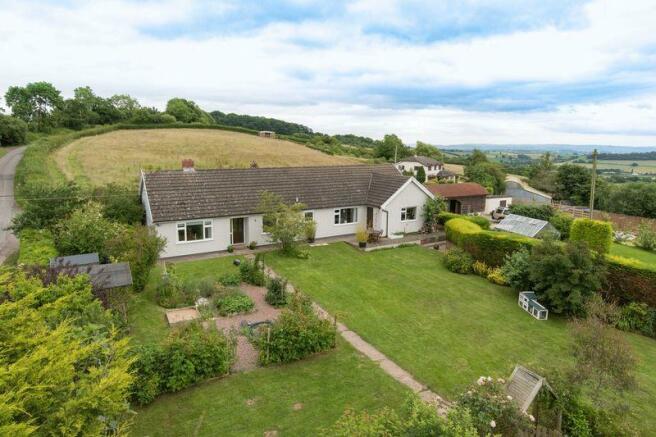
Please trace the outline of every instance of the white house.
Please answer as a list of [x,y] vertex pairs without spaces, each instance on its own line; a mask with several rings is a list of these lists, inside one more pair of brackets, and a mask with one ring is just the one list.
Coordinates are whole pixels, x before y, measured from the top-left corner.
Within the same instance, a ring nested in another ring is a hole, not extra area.
[[359,227],[374,229],[391,238],[420,230],[423,226],[422,209],[427,199],[434,197],[416,178],[403,176],[391,165],[366,166],[362,165],[307,167],[195,170],[185,161],[186,168],[178,171],[161,171],[142,174],[140,189],[141,199],[146,211],[146,224],[155,227],[159,235],[166,238],[167,243],[162,258],[227,250],[230,245],[246,245],[253,240],[259,245],[270,244],[269,235],[263,232],[262,215],[258,208],[262,192],[267,191],[280,195],[287,203],[301,203],[306,206],[305,215],[317,223],[316,238],[321,238],[354,234]]
[[442,178],[456,182],[456,174],[445,169],[443,163],[432,158],[424,156],[411,156],[403,158],[395,164],[399,171],[403,172],[407,172],[411,171],[416,177],[417,170],[421,167],[423,167],[427,178]]

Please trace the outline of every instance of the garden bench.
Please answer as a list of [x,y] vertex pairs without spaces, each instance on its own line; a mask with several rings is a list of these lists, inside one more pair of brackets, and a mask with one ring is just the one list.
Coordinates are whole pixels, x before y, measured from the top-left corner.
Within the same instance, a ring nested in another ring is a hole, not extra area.
[[368,238],[368,242],[370,243],[374,243],[379,241],[382,234],[382,230],[375,230],[371,229],[367,231],[369,235]]

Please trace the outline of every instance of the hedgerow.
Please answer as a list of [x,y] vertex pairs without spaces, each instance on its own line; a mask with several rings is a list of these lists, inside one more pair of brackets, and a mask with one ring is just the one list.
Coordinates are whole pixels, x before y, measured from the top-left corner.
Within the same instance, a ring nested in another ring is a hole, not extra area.
[[447,212],[440,212],[437,217],[437,223],[444,225],[449,221],[453,219],[463,219],[478,225],[482,228],[486,230],[490,228],[490,221],[484,217],[480,216],[468,216]]
[[47,230],[42,230],[26,229],[20,232],[20,248],[18,260],[18,264],[31,265],[37,265],[44,266],[48,265],[50,259],[56,257],[58,254],[51,232]]
[[613,239],[613,232],[612,225],[608,222],[601,221],[582,218],[578,218],[572,223],[570,231],[570,240],[575,241],[584,241],[588,244],[589,248],[600,253],[609,253]]
[[645,303],[652,307],[656,307],[656,266],[651,266],[638,260],[611,255],[607,255],[608,272],[606,289],[609,297],[622,303],[626,303],[636,301]]

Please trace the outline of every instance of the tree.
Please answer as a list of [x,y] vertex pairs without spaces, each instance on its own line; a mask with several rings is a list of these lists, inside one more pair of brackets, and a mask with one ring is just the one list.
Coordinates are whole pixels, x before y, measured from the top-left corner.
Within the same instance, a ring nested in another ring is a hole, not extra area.
[[48,228],[52,229],[56,223],[69,215],[72,211],[80,206],[83,202],[81,190],[75,183],[71,182],[66,184],[52,187],[40,184],[36,185],[28,185],[24,188],[22,197],[24,201],[23,210],[13,219],[11,229],[16,232],[18,232],[25,228],[30,228],[37,229]]
[[129,416],[128,392],[133,379],[129,371],[131,361],[128,338],[120,338],[113,326],[113,318],[94,297],[86,274],[70,277],[43,270],[34,277],[28,277],[24,271],[11,270],[0,273],[0,288],[6,291],[0,309],[0,337],[2,341],[0,395],[1,400],[0,431],[5,436],[9,430],[23,435],[33,433],[40,435],[97,435],[125,433]]
[[419,166],[418,170],[416,172],[415,177],[420,183],[424,183],[426,180],[426,173],[423,166]]
[[105,186],[95,188],[93,194],[93,198],[103,205],[103,215],[110,220],[132,225],[141,223],[144,216],[144,210],[137,192],[130,188],[114,183],[110,183]]
[[487,157],[484,152],[483,152],[478,149],[474,149],[467,159],[467,164],[468,166],[472,166],[483,163],[487,163],[489,162]]
[[16,117],[0,114],[0,147],[9,146],[13,146],[23,144],[26,142],[27,132],[27,124],[22,120]]
[[198,123],[213,124],[214,120],[210,115],[206,113],[193,101],[180,98],[172,98],[167,102],[166,113],[175,117],[176,120],[185,123]]
[[534,247],[529,258],[530,270],[529,278],[540,301],[556,314],[581,315],[585,313],[585,306],[589,298],[601,289],[606,270],[603,257],[597,253],[589,250],[585,242],[568,242],[563,245],[551,240],[545,240]]
[[55,109],[61,106],[63,102],[60,91],[56,89],[53,85],[47,82],[34,82],[26,85],[25,87],[13,86],[9,88],[5,95],[5,100],[13,115],[23,120],[31,127],[37,130],[44,130],[52,126],[52,114]]
[[434,229],[438,223],[438,215],[443,211],[445,211],[446,207],[444,199],[438,196],[433,199],[428,199],[425,203],[423,207],[423,215],[424,223],[432,229]]
[[298,255],[298,242],[305,233],[306,225],[306,220],[303,214],[305,205],[299,203],[295,203],[291,205],[284,203],[281,197],[273,193],[264,191],[261,195],[259,209],[263,214],[263,230],[269,234],[272,241],[281,243],[282,253],[289,256]]
[[166,244],[166,240],[158,236],[157,232],[152,228],[144,226],[130,226],[117,233],[111,238],[106,241],[106,249],[111,258],[121,261],[129,262],[133,280],[133,288],[137,291],[141,291],[145,288],[151,269],[155,266],[160,255]]
[[465,176],[470,181],[475,182],[483,186],[490,192],[494,194],[502,194],[505,189],[505,179],[506,175],[499,164],[489,162],[478,162],[466,166],[464,172]]
[[114,95],[108,99],[109,101],[114,108],[118,111],[119,117],[122,120],[128,120],[132,118],[135,114],[141,107],[138,101],[132,97],[126,94],[120,94],[118,95]]
[[589,204],[591,184],[591,171],[584,167],[572,164],[564,164],[558,167],[555,180],[555,191],[556,197],[562,200],[569,200],[578,205],[585,205]]
[[130,121],[136,124],[167,124],[176,122],[176,118],[168,113],[161,113],[157,108],[141,107],[141,108],[134,110],[134,114]]
[[410,150],[405,146],[399,137],[394,134],[386,134],[382,142],[378,143],[375,149],[375,157],[385,158],[387,160],[394,160],[395,155],[397,159],[407,156],[411,154]]
[[441,161],[443,158],[442,152],[436,147],[430,144],[419,141],[416,141],[415,154],[419,156],[426,156]]

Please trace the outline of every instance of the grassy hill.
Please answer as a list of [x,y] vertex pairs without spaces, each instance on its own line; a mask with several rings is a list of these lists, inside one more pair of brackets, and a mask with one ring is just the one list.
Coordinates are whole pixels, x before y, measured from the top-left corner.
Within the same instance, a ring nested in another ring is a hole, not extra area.
[[140,129],[138,130],[119,130],[100,135],[81,138],[55,151],[54,160],[67,178],[76,180],[84,184],[100,185],[111,182],[117,182],[125,184],[135,184],[138,179],[140,170],[173,169],[180,169],[182,159],[189,158],[193,159],[197,168],[211,168],[226,167],[231,168],[248,167],[253,160],[261,167],[350,164],[363,162],[351,157],[328,155],[299,144],[283,140],[262,138],[257,136],[228,131],[204,129]]

